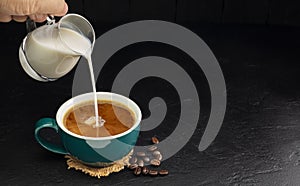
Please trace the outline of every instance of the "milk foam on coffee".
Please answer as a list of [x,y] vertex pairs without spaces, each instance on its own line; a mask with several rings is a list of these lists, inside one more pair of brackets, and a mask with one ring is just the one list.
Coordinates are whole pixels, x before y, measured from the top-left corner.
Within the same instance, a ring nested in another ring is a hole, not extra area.
[[[37,73],[42,74],[49,78],[58,78],[67,73],[74,67],[81,56],[85,57],[87,59],[90,72],[91,79],[94,95],[95,113],[94,122],[95,126],[103,125],[105,121],[98,117],[96,89],[93,68],[91,56],[92,50],[92,45],[89,39],[77,32],[67,28],[54,29],[50,26],[43,28],[42,26],[36,29],[42,29],[42,31],[33,32],[27,39],[26,46],[25,45],[26,56],[31,65],[37,72]],[[99,125],[99,120],[101,122]]]

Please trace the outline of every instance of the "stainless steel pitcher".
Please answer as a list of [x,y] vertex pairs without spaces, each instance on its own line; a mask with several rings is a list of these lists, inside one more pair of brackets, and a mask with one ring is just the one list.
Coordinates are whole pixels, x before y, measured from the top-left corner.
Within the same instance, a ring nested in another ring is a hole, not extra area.
[[[27,29],[29,33],[27,35],[24,39],[19,49],[19,57],[21,65],[27,74],[35,80],[46,82],[55,80],[65,75],[72,70],[79,60],[79,59],[83,54],[83,47],[86,47],[86,51],[92,51],[95,41],[95,33],[93,28],[87,19],[77,14],[67,14],[61,18],[59,22],[55,23],[54,17],[47,17],[47,24],[37,28],[34,22],[30,20],[27,21]],[[77,50],[79,46],[80,50]]]

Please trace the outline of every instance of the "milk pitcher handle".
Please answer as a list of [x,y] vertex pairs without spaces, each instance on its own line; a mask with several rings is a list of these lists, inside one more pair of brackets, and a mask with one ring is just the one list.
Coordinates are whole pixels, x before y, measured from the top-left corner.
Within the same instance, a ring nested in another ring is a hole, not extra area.
[[26,27],[27,33],[29,33],[36,29],[37,28],[36,24],[33,20],[28,17],[26,21]]
[[[36,24],[33,20],[28,17],[26,21],[26,27],[27,33],[29,33],[36,29],[37,28]],[[55,23],[55,19],[54,16],[50,15],[48,16],[47,17],[47,24],[50,25],[54,24]]]

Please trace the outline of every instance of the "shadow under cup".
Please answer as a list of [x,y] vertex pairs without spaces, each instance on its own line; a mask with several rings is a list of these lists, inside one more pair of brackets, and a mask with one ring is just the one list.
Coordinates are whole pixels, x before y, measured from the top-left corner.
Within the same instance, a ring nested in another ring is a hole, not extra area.
[[[38,121],[35,126],[35,137],[39,144],[51,152],[63,154],[68,154],[73,156],[84,163],[93,166],[104,166],[121,159],[125,156],[130,153],[136,143],[140,130],[141,112],[137,104],[128,98],[118,94],[106,92],[97,92],[97,97],[99,101],[104,100],[122,104],[132,111],[135,117],[135,122],[131,128],[124,132],[116,135],[104,137],[89,137],[78,135],[67,130],[63,123],[64,117],[72,107],[81,103],[93,100],[93,93],[82,94],[67,101],[58,109],[56,116],[56,120],[51,118],[43,118]],[[54,144],[44,139],[40,134],[40,130],[44,128],[49,128],[53,129],[57,132],[61,139],[62,144]]]

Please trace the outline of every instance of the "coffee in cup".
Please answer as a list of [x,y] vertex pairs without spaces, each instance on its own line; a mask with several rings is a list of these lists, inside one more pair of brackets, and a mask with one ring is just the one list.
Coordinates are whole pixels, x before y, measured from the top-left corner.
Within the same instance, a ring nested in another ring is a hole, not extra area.
[[68,111],[64,117],[63,121],[64,125],[67,129],[73,133],[83,136],[92,137],[104,137],[116,135],[124,132],[131,128],[135,122],[135,116],[133,111],[129,108],[119,103],[113,101],[105,100],[98,100],[98,113],[100,113],[103,124],[103,126],[99,127],[95,127],[95,122],[94,115],[95,117],[94,108],[94,101],[89,102],[85,102],[75,106]]

